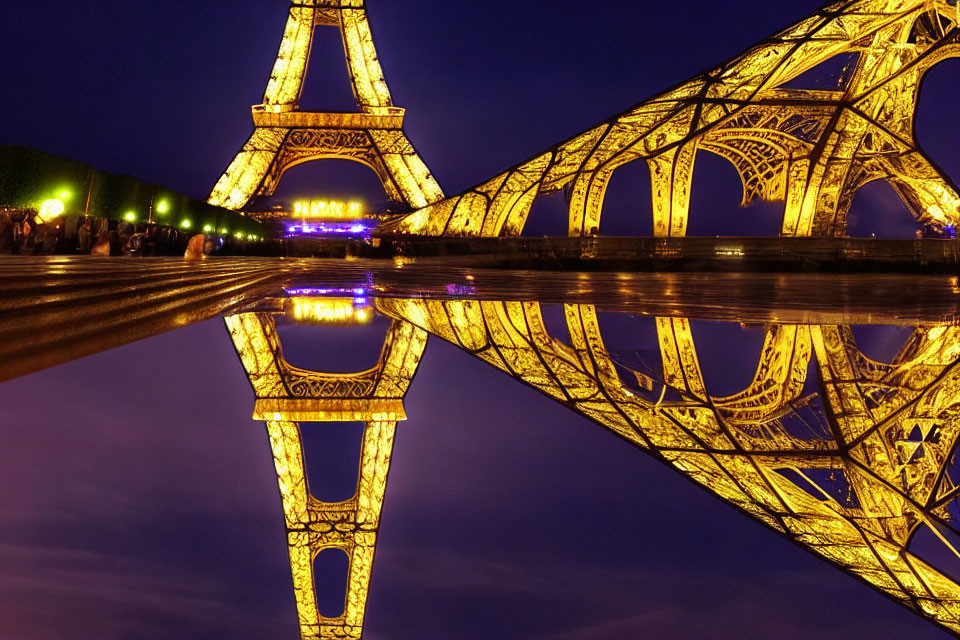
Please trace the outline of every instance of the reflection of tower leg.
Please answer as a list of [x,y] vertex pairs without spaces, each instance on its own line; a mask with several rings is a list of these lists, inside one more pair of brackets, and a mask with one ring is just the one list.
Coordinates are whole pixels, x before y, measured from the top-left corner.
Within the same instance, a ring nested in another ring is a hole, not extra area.
[[[276,467],[286,523],[291,570],[302,638],[306,640],[317,638],[361,638],[379,525],[396,426],[396,422],[368,422],[365,428],[361,454],[359,482],[355,496],[344,503],[322,503],[309,493],[305,471],[300,429],[297,423],[268,421],[267,426]],[[339,549],[348,556],[347,590],[343,615],[335,618],[322,617],[318,608],[314,570],[314,561],[319,553],[328,549]]]
[[[262,103],[253,107],[254,133],[218,181],[209,197],[210,204],[237,209],[244,207],[256,196],[272,195],[285,170],[300,163],[323,158],[338,158],[361,162],[376,171],[390,199],[402,201],[412,207],[423,207],[442,198],[443,193],[403,131],[404,110],[394,106],[374,46],[366,9],[362,1],[346,3],[333,0],[317,0],[309,5],[293,0],[280,49]],[[350,80],[360,111],[355,113],[300,112],[299,104],[315,30],[318,26],[337,27],[341,32]]]
[[[254,418],[266,421],[278,478],[287,531],[290,560],[302,638],[308,640],[323,638],[355,639],[361,637],[376,542],[397,421],[405,420],[403,401],[426,346],[426,333],[405,322],[395,321],[388,332],[378,365],[367,371],[354,374],[329,374],[302,370],[288,364],[283,356],[273,316],[251,313],[226,318],[227,327],[257,398]],[[311,494],[305,471],[300,428],[325,428],[321,423],[303,427],[302,423],[349,422],[365,422],[357,490],[351,499],[338,503],[323,503]],[[325,619],[318,610],[313,563],[319,553],[328,549],[339,549],[348,556],[348,583],[343,616]]]

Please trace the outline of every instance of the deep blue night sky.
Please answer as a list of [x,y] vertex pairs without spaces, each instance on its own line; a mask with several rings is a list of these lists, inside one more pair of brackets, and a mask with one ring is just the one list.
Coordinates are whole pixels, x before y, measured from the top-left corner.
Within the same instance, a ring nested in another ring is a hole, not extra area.
[[[433,341],[406,403],[410,420],[399,427],[367,620],[368,638],[607,640],[630,638],[827,640],[849,638],[937,640],[947,635],[736,512],[593,424],[443,343]],[[297,637],[278,495],[265,433],[250,417],[253,397],[221,322],[213,321],[4,384],[0,393],[0,637],[21,640],[245,640]],[[582,129],[734,54],[816,8],[820,2],[630,2],[369,0],[374,35],[396,103],[407,108],[407,131],[446,191],[453,194]],[[0,99],[0,144],[26,144],[203,197],[251,130],[249,105],[260,101],[286,15],[284,0],[126,2],[53,0],[0,6],[0,40],[5,51]],[[920,142],[956,181],[960,177],[959,60],[938,66],[925,87],[919,125]],[[732,167],[706,159],[696,179],[693,212],[709,204],[710,214],[690,223],[701,233],[773,233],[778,223],[736,209],[740,187]],[[375,176],[357,165],[326,161],[294,170],[280,193],[336,192],[346,185],[372,200],[379,197]],[[348,108],[349,92],[337,42],[327,37],[318,43],[303,107]],[[913,234],[903,208],[882,185],[859,196],[858,233]],[[610,233],[643,232],[644,172],[627,171],[611,185]],[[756,358],[737,355],[731,377],[742,378]]]

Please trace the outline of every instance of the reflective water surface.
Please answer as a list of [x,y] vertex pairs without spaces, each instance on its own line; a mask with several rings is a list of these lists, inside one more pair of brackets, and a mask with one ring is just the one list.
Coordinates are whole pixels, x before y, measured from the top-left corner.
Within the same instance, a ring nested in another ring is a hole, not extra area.
[[[955,456],[960,427],[960,340],[956,320],[956,281],[950,277],[734,276],[706,293],[703,274],[540,274],[398,265],[385,268],[315,262],[279,275],[252,261],[242,274],[226,262],[198,266],[168,293],[176,313],[103,292],[78,296],[48,262],[50,295],[7,321],[2,397],[7,416],[0,437],[0,637],[21,638],[442,638],[780,637],[942,637],[960,630],[960,469]],[[49,360],[21,364],[45,344]],[[59,306],[66,297],[74,301],[73,317]],[[126,344],[77,361],[71,358]]]

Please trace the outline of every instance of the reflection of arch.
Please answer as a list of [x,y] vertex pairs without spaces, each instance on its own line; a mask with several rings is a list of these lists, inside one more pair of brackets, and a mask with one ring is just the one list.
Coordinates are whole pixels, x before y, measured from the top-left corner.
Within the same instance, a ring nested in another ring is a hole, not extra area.
[[[225,318],[227,326],[256,397],[254,419],[265,420],[273,452],[287,531],[289,552],[302,639],[361,638],[374,553],[397,421],[406,419],[402,401],[416,372],[426,344],[426,333],[404,322],[395,320],[388,331],[378,364],[366,371],[350,374],[326,374],[293,367],[284,359],[273,316],[265,313],[248,313]],[[308,491],[301,440],[301,422],[335,422],[361,421],[366,423],[361,449],[360,470],[356,493],[349,500],[336,503],[321,502]],[[349,558],[348,585],[345,613],[336,619],[323,618],[318,612],[314,584],[314,558],[325,549],[341,549]]]
[[[256,196],[272,195],[286,169],[302,162],[324,158],[350,159],[363,163],[376,172],[389,197],[413,207],[422,207],[443,197],[442,192],[403,130],[404,110],[394,106],[376,51],[363,1],[346,3],[335,0],[318,0],[309,4],[292,0],[283,40],[261,104],[253,107],[254,132],[216,184],[209,198],[211,204],[237,209],[244,207]],[[334,26],[340,30],[351,83],[360,113],[312,113],[300,111],[299,104],[316,26]]]
[[[892,364],[873,363],[860,354],[848,329],[841,327],[776,326],[768,331],[753,381],[744,392],[724,398],[710,397],[701,375],[689,322],[684,319],[658,319],[658,338],[664,370],[661,382],[647,377],[642,387],[653,392],[641,396],[625,387],[603,342],[594,308],[569,304],[565,308],[570,347],[551,337],[545,330],[538,304],[517,302],[382,300],[377,304],[386,315],[406,320],[458,346],[632,442],[774,530],[954,633],[960,631],[960,584],[909,551],[909,541],[919,525],[960,530],[948,508],[960,498],[960,467],[948,473],[960,433],[960,328],[931,327],[918,330]],[[783,423],[793,403],[802,392],[813,353],[817,356],[829,436],[812,440],[795,437]],[[888,395],[874,395],[876,389],[887,389]]]
[[922,328],[913,333],[892,363],[879,363],[869,359],[858,350],[849,327],[823,326],[814,329],[813,337],[825,393],[831,399],[838,438],[856,454],[872,461],[871,470],[881,475],[885,481],[902,486],[915,501],[925,505],[939,493],[952,491],[954,482],[943,470],[960,434],[960,424],[956,424],[952,414],[960,411],[956,397],[951,394],[959,381],[953,379],[952,367],[960,355],[960,328],[939,326]]
[[811,353],[810,333],[806,327],[794,325],[778,326],[767,330],[756,371],[750,385],[741,392],[725,397],[709,396],[700,367],[689,321],[661,318],[656,322],[667,375],[671,385],[702,398],[709,397],[711,404],[730,421],[750,422],[765,419],[801,396]]
[[[889,179],[920,222],[939,228],[960,223],[960,198],[957,187],[939,171],[919,147],[913,135],[918,85],[929,67],[960,50],[956,8],[943,0],[847,0],[810,16],[741,55],[568,140],[457,196],[429,205],[397,221],[383,225],[381,231],[442,235],[481,236],[520,235],[533,198],[570,189],[569,235],[589,236],[598,232],[605,186],[616,167],[641,158],[651,167],[655,236],[681,236],[686,232],[694,157],[698,147],[719,153],[735,164],[742,175],[746,200],[760,196],[786,201],[782,235],[840,235],[846,230],[846,208],[857,189],[870,179]],[[790,81],[839,54],[861,54],[846,86],[831,91],[784,88]]]
[[277,413],[285,414],[286,419],[301,421],[334,420],[352,420],[354,413],[374,415],[378,419],[403,419],[402,399],[417,367],[426,339],[418,330],[402,322],[394,322],[388,331],[379,362],[369,370],[353,374],[326,374],[293,367],[284,358],[274,319],[270,314],[256,313],[228,317],[227,323],[239,355],[256,394],[257,400],[254,418],[267,419]]

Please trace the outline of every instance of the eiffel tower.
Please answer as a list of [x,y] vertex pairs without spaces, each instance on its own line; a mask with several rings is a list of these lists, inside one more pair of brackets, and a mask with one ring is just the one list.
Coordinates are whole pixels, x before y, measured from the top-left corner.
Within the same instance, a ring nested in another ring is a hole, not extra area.
[[[404,109],[394,106],[375,48],[364,0],[291,0],[288,19],[276,61],[261,104],[252,106],[255,131],[217,182],[208,199],[210,204],[240,210],[255,197],[273,195],[286,170],[302,163],[327,158],[352,160],[366,165],[377,174],[389,198],[415,208],[423,207],[443,198],[443,192],[403,130]],[[337,27],[342,35],[348,72],[359,113],[302,112],[299,106],[316,27]]]

